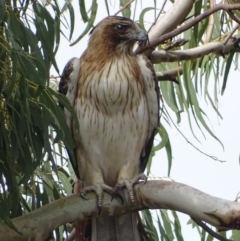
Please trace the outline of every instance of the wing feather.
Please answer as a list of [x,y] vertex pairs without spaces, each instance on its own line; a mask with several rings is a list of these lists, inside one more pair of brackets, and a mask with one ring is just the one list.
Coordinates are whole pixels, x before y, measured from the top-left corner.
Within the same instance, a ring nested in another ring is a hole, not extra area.
[[[66,97],[69,101],[71,106],[74,106],[74,101],[75,101],[78,84],[79,73],[80,69],[80,59],[78,58],[71,58],[73,59],[69,60],[64,69],[59,83],[59,93],[60,93],[66,96]],[[73,151],[67,150],[67,151],[74,170],[77,177],[79,178],[78,168],[76,160],[76,149],[72,150]],[[64,112],[66,120],[67,125],[73,137],[72,114],[66,109],[64,109]],[[74,159],[71,154],[72,153],[74,154]],[[64,108],[63,105],[62,108]]]
[[156,75],[154,68],[152,64],[148,58],[142,55],[138,57],[138,61],[143,77],[144,86],[145,90],[145,94],[147,102],[147,106],[149,117],[149,126],[147,139],[140,156],[140,169],[142,173],[145,170],[150,154],[153,145],[154,137],[156,133],[157,128],[159,124],[159,102],[160,92],[158,83]]

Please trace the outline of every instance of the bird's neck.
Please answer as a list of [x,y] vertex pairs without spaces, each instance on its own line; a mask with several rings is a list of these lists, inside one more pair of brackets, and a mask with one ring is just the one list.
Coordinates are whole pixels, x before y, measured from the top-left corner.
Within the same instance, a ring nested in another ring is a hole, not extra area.
[[89,61],[97,61],[95,60],[99,58],[99,60],[103,61],[104,59],[107,60],[113,58],[119,58],[125,56],[125,57],[129,56],[133,56],[133,47],[131,44],[130,46],[125,43],[119,44],[117,46],[113,44],[109,43],[105,43],[99,42],[101,43],[91,42],[88,47],[84,54],[85,61],[87,59],[89,59]]

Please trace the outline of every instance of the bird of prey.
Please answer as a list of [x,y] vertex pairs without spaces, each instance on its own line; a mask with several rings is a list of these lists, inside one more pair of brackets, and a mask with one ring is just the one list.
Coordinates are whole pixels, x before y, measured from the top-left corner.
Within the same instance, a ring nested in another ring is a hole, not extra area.
[[[69,61],[64,69],[59,86],[59,92],[65,94],[75,111],[79,122],[80,132],[76,131],[76,126],[70,113],[65,109],[66,122],[72,134],[75,145],[76,164],[74,168],[77,176],[85,185],[83,193],[94,191],[98,198],[98,205],[101,206],[103,191],[117,191],[123,187],[127,188],[130,198],[134,203],[133,184],[138,181],[146,166],[159,120],[159,91],[155,73],[151,63],[144,55],[134,55],[133,50],[134,43],[146,44],[148,36],[135,22],[127,18],[118,16],[111,16],[104,19],[94,27],[90,34],[88,46],[80,58],[74,58]],[[101,217],[91,220],[91,241],[137,241],[141,239],[137,230],[136,214],[126,214],[119,217]]]

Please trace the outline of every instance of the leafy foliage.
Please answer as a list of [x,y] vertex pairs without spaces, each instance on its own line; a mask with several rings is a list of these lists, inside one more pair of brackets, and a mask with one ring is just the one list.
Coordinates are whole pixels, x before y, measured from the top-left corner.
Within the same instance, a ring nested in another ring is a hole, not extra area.
[[[1,105],[0,112],[0,180],[1,185],[0,204],[1,212],[0,217],[6,221],[10,217],[15,217],[23,214],[24,210],[30,211],[31,209],[23,198],[23,194],[34,197],[31,201],[35,200],[36,191],[41,190],[35,184],[36,167],[44,169],[47,164],[42,162],[45,160],[51,167],[51,171],[57,171],[52,152],[52,143],[58,143],[60,139],[65,139],[67,144],[70,149],[74,146],[65,122],[63,114],[56,102],[57,98],[65,107],[70,108],[67,100],[49,87],[49,72],[52,65],[57,69],[55,57],[59,44],[60,36],[60,11],[57,4],[52,5],[55,15],[52,15],[44,6],[35,1],[31,6],[27,5],[11,5],[10,1],[5,4],[4,21],[1,22],[0,35],[0,60],[1,64],[0,69],[0,87],[1,91],[0,100]],[[38,206],[45,203],[43,197],[37,200]],[[49,126],[54,130],[54,135],[49,135]],[[33,16],[29,16],[29,11],[32,11]]]
[[[99,1],[95,0],[89,1],[79,0],[79,10],[74,9],[72,1],[66,0],[63,6],[59,7],[57,0],[43,1],[13,1],[8,0],[0,2],[0,143],[0,218],[10,225],[10,219],[31,211],[65,195],[70,195],[72,191],[73,173],[71,166],[64,152],[62,140],[70,151],[73,147],[73,142],[64,120],[63,112],[59,107],[59,102],[74,113],[66,98],[53,91],[50,73],[52,67],[59,73],[56,56],[60,43],[61,36],[71,40],[75,29],[75,16],[80,14],[85,27],[71,45],[75,45],[88,33],[95,23]],[[202,94],[221,118],[221,115],[218,110],[218,91],[220,86],[222,95],[227,85],[228,75],[235,52],[231,52],[223,57],[214,53],[192,61],[180,61],[172,63],[160,63],[155,66],[156,71],[164,71],[175,68],[182,68],[182,74],[177,77],[178,83],[162,81],[160,85],[164,106],[162,106],[162,120],[158,132],[160,142],[153,147],[151,158],[157,150],[165,148],[168,159],[168,175],[170,175],[172,163],[172,152],[170,140],[165,127],[171,123],[168,112],[174,112],[177,124],[181,122],[181,113],[185,112],[188,114],[189,126],[196,137],[192,124],[195,120],[200,130],[204,128],[211,136],[219,141],[208,125],[205,113],[199,104],[198,98]],[[142,217],[152,239],[171,240],[176,239],[180,241],[184,240],[181,231],[181,226],[177,214],[172,211],[169,219],[169,212],[160,210],[157,216],[158,227],[154,227],[153,216],[149,211],[144,211]],[[187,49],[202,45],[209,26],[209,19],[205,19],[183,33],[183,37],[190,41],[180,49]],[[214,13],[215,27],[208,42],[219,41],[228,34],[232,27],[232,20],[226,17],[224,10]],[[158,11],[156,1],[154,1],[153,6],[143,9],[137,18],[136,13],[136,6],[141,3],[137,1],[122,10],[122,16],[131,17],[139,22],[142,28],[148,29],[144,19],[146,14],[152,13],[156,19]],[[190,20],[210,8],[209,1],[199,0],[194,5],[185,22]],[[203,231],[197,227],[202,240],[213,240]],[[57,240],[62,240],[63,232],[63,226],[55,232]],[[111,1],[104,0],[108,15],[114,14],[110,11]],[[209,81],[210,77],[215,79],[214,87],[210,88]],[[129,1],[118,1],[120,6],[124,6]],[[233,231],[233,238],[238,239],[239,233]],[[68,36],[61,26],[67,27],[69,31]],[[147,172],[150,173],[151,159],[147,167]],[[222,85],[219,79],[220,74],[224,76]],[[157,48],[164,49],[165,43]],[[65,13],[70,17],[66,20]],[[172,38],[172,42],[179,37]]]

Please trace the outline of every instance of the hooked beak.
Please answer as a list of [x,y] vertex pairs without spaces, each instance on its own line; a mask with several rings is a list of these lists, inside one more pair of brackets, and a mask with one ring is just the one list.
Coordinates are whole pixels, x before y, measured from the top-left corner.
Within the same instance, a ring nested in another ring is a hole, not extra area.
[[148,34],[143,31],[140,31],[137,36],[137,40],[141,46],[142,44],[145,45],[147,43],[148,39]]

